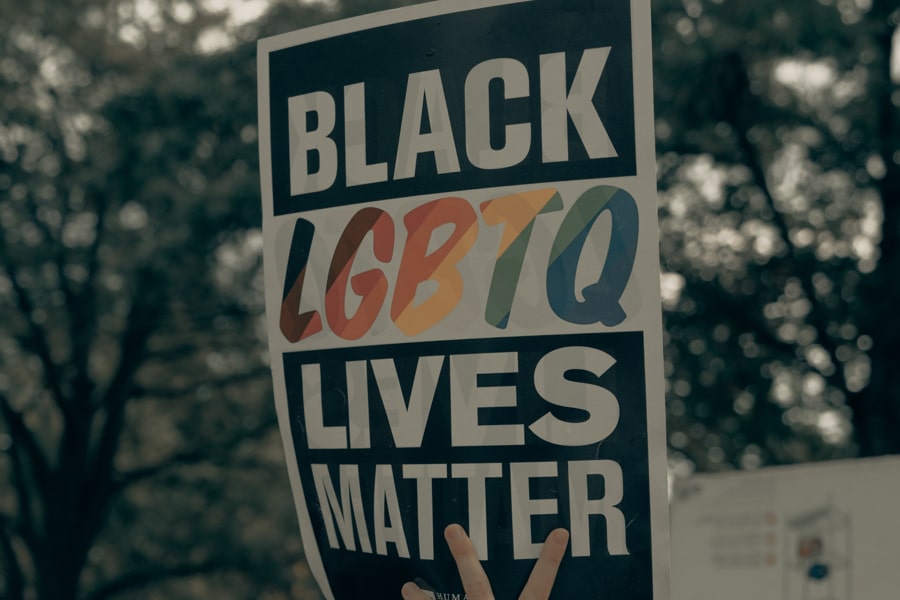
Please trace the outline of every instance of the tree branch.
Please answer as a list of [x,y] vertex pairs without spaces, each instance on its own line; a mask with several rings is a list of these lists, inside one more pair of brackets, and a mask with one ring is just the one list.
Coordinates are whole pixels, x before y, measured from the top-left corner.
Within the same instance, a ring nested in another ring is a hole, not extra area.
[[146,479],[151,478],[174,467],[200,463],[209,460],[209,455],[199,449],[195,449],[173,454],[165,459],[155,463],[123,472],[114,477],[114,490],[119,492],[132,485]]
[[8,451],[12,464],[12,481],[15,491],[18,508],[21,535],[33,557],[37,557],[41,554],[38,541],[37,530],[37,525],[32,508],[33,499],[29,486],[26,470],[23,464],[23,458],[15,442]]
[[171,579],[176,579],[222,571],[240,570],[235,566],[211,559],[205,562],[200,563],[179,565],[170,567],[159,567],[125,574],[96,588],[86,596],[84,600],[106,600],[126,592],[142,588]]
[[[22,286],[19,281],[17,269],[7,255],[4,266],[15,293],[18,310],[27,324],[29,332],[29,340],[34,346],[34,351],[40,360],[44,370],[47,385],[57,405],[64,414],[68,415],[69,410],[68,401],[62,389],[62,380],[57,367],[51,356],[46,334],[39,324],[33,319],[33,305],[26,290]],[[24,352],[30,353],[31,349],[27,348],[19,340]],[[0,244],[4,241],[0,230]]]
[[13,440],[13,448],[19,443],[23,447],[32,468],[32,476],[41,491],[46,491],[49,485],[50,467],[47,458],[37,442],[33,434],[25,424],[21,414],[12,408],[6,396],[0,393],[0,414],[6,423],[8,432]]
[[227,460],[231,450],[241,442],[262,437],[277,427],[277,419],[271,418],[263,421],[251,429],[242,432],[223,442],[203,448],[197,448],[177,453],[156,463],[121,473],[114,480],[115,491],[120,491],[134,484],[180,466],[202,463],[207,461],[212,462]]
[[879,60],[873,63],[872,88],[877,111],[877,147],[886,171],[877,184],[883,212],[877,267],[864,277],[860,292],[860,303],[864,308],[859,318],[861,331],[871,337],[874,346],[868,353],[871,364],[869,380],[865,388],[849,395],[848,404],[852,409],[855,436],[863,456],[900,453],[900,442],[896,433],[900,418],[900,376],[897,369],[900,352],[900,329],[894,320],[885,317],[893,313],[900,285],[897,275],[900,268],[900,166],[895,159],[895,153],[900,143],[900,113],[892,99],[900,90],[900,85],[891,79],[890,58],[894,44],[895,28],[889,18],[896,9],[893,2],[876,0],[870,15],[877,32],[875,38],[879,51]]
[[[156,567],[124,574],[119,577],[99,586],[85,596],[84,600],[107,600],[123,593],[143,588],[169,580],[182,578],[218,572],[234,572],[251,574],[257,570],[258,566],[249,560],[242,560],[237,557],[221,558],[214,557],[201,562],[163,567]],[[302,555],[297,552],[286,557],[286,563],[292,563],[302,559]]]
[[[160,388],[143,386],[135,388],[134,393],[135,397],[149,397],[165,399],[178,399],[196,392],[196,386],[187,386],[180,388]],[[267,366],[261,366],[252,370],[224,377],[211,382],[204,382],[204,385],[210,385],[218,388],[228,386],[253,380],[262,376],[271,375],[271,369]]]
[[120,343],[121,353],[120,361],[102,398],[100,407],[106,411],[106,420],[92,459],[94,478],[103,479],[111,462],[117,446],[123,423],[124,412],[135,373],[144,357],[147,341],[156,329],[163,311],[163,295],[157,286],[156,278],[147,272],[138,278],[147,278],[141,290],[135,293],[134,299]]
[[715,302],[717,307],[724,310],[732,322],[747,331],[752,331],[765,344],[786,353],[793,354],[796,348],[794,345],[777,338],[763,319],[753,317],[759,315],[758,302],[752,300],[748,302],[742,302],[741,296],[726,293],[721,287],[688,273],[684,275],[686,279],[686,290],[700,290]]
[[151,271],[145,270],[137,275],[143,284],[135,294],[131,310],[120,342],[121,352],[119,363],[103,396],[101,405],[105,413],[105,419],[92,452],[88,452],[86,473],[78,494],[76,514],[83,516],[74,552],[86,552],[101,528],[113,491],[111,478],[113,461],[119,444],[124,424],[124,415],[134,375],[143,358],[149,337],[156,331],[161,315],[164,311],[164,298],[163,285]]
[[99,250],[105,229],[106,217],[105,202],[101,201],[96,211],[97,219],[96,233],[88,252],[86,264],[87,276],[79,292],[75,294],[69,307],[70,333],[72,348],[72,359],[75,370],[75,377],[73,381],[73,398],[83,413],[88,413],[91,409],[91,395],[95,389],[89,376],[88,364],[96,323],[96,313],[95,283],[99,265]]
[[[40,527],[34,512],[35,493],[30,489],[33,481],[37,489],[37,499],[43,501],[49,491],[50,470],[45,456],[31,431],[27,428],[21,415],[13,409],[4,395],[0,393],[0,412],[6,424],[6,428],[12,439],[12,444],[7,451],[12,465],[11,486],[14,490],[18,509],[20,535],[32,557],[37,561],[41,557],[43,547],[38,534]],[[22,598],[21,581],[16,582],[17,576],[20,580],[22,575],[9,538],[3,538],[0,542],[4,547],[0,549],[7,573],[7,593],[12,598]],[[4,515],[0,515],[0,535],[4,532],[12,521]]]
[[9,600],[22,600],[24,597],[24,577],[9,535],[0,520],[0,564],[3,568],[4,577],[2,578],[5,584],[3,597]]
[[[725,60],[736,64],[731,65],[736,75],[733,83],[736,96],[735,109],[727,115],[737,133],[738,143],[757,188],[760,190],[773,216],[773,221],[788,252],[787,260],[791,263],[790,270],[796,272],[805,295],[814,307],[817,295],[811,276],[803,276],[796,267],[804,261],[790,237],[790,228],[784,215],[778,207],[770,188],[764,166],[758,150],[750,139],[749,133],[760,104],[752,91],[746,76],[747,69],[741,57],[736,53]],[[827,331],[827,325],[816,315],[818,311],[812,310],[809,323],[817,330],[817,341],[828,354],[831,361],[835,368],[835,376],[841,388],[846,389],[847,387],[840,361],[837,356],[838,346]]]
[[7,451],[12,463],[12,482],[19,508],[22,538],[34,557],[38,554],[38,524],[32,511],[34,498],[32,494],[30,481],[34,481],[41,495],[46,494],[49,488],[50,470],[46,457],[22,417],[10,404],[6,396],[0,393],[0,410],[13,443]]

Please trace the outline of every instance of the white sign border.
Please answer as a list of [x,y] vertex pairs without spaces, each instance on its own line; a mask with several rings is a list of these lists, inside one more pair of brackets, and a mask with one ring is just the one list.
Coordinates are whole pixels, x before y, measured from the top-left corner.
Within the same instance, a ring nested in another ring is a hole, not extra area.
[[[368,14],[319,25],[259,40],[257,48],[259,161],[263,217],[263,238],[266,246],[272,242],[265,234],[274,208],[272,184],[271,127],[269,109],[269,55],[273,52],[298,45],[393,24],[472,10],[527,2],[532,0],[439,0],[421,4]],[[645,330],[644,348],[648,449],[648,469],[651,528],[653,600],[667,600],[669,596],[669,542],[665,414],[662,343],[662,319],[661,308],[656,319],[650,319]],[[638,120],[643,116],[653,122],[652,56],[650,42],[639,47],[636,42],[641,34],[650,34],[650,0],[629,0],[631,9],[636,163],[639,177],[649,177],[640,171],[643,165],[655,165],[655,141],[652,127],[637,127]],[[289,424],[290,420],[286,396],[276,387],[274,391],[277,415],[307,563],[327,600],[334,598],[316,541],[300,480],[299,468]],[[652,256],[658,272],[658,236],[641,235],[637,252]],[[270,335],[270,359],[274,382],[284,382],[283,364],[276,358],[282,353],[273,346]],[[265,289],[278,289],[280,283],[271,261],[264,261]],[[271,311],[267,301],[267,321],[278,313]],[[641,218],[641,223],[658,223],[655,215],[651,221]],[[656,196],[655,181],[652,196]]]

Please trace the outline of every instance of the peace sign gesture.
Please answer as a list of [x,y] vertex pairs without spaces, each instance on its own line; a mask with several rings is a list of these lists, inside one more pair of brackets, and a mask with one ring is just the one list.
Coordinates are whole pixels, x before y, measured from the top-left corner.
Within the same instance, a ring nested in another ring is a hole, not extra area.
[[[457,566],[468,600],[495,600],[491,586],[478,558],[473,545],[463,528],[457,524],[452,524],[445,529],[444,536]],[[547,536],[539,557],[518,600],[548,600],[553,586],[560,563],[563,557],[568,543],[569,535],[565,529],[555,529]],[[403,586],[402,593],[404,600],[430,600],[430,596],[410,581]]]

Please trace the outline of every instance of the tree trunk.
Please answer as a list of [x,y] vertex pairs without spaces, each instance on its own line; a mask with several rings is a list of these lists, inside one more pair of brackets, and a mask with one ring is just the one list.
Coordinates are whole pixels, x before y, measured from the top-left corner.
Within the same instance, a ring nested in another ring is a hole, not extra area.
[[878,133],[881,137],[879,150],[886,172],[878,184],[883,208],[882,239],[880,245],[880,255],[876,269],[864,279],[860,295],[861,331],[872,339],[872,348],[870,352],[871,374],[868,386],[848,399],[853,415],[855,434],[861,455],[868,456],[900,453],[900,320],[897,316],[897,300],[900,296],[900,168],[895,155],[900,149],[900,122],[892,98],[899,88],[891,81],[890,66],[894,29],[890,24],[886,1],[880,1],[875,7],[875,16],[883,21],[878,40],[882,58],[873,85],[879,99]]

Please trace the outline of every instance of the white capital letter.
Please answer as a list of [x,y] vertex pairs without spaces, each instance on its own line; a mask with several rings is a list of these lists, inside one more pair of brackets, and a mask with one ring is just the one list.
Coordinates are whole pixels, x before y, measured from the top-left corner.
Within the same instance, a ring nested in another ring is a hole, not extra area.
[[[382,555],[387,555],[387,541],[396,545],[398,555],[405,558],[410,557],[403,527],[400,508],[391,465],[375,465],[375,474],[373,500],[374,510],[374,521],[373,525],[376,553]],[[384,521],[386,510],[388,514],[388,522]]]
[[533,543],[533,535],[531,525],[531,515],[556,514],[558,510],[557,498],[531,499],[529,480],[533,478],[557,477],[557,464],[553,462],[510,463],[510,477],[512,508],[513,549],[515,559],[533,559],[539,556],[542,543]]
[[365,184],[387,181],[387,163],[366,164],[366,135],[365,90],[364,83],[360,83],[344,86],[345,139],[346,181],[348,187]]
[[444,358],[443,356],[424,356],[419,357],[408,404],[403,396],[395,364],[392,359],[376,359],[371,361],[372,368],[382,400],[387,418],[397,448],[417,448],[421,447],[427,422],[430,412]]
[[346,427],[340,426],[325,426],[324,422],[321,377],[318,364],[301,364],[302,394],[303,409],[308,448],[313,449],[347,449],[347,434]]
[[[336,112],[334,100],[331,95],[323,91],[319,91],[288,98],[289,130],[290,187],[292,196],[321,191],[328,188],[334,183],[337,172],[337,148],[335,142],[328,136],[332,133],[336,120]],[[309,151],[317,151],[319,159],[319,170],[315,173],[309,173]],[[318,122],[316,127],[311,131],[307,129],[307,118],[309,113],[316,113]]]
[[433,494],[432,483],[434,479],[445,479],[447,475],[447,468],[445,464],[425,464],[421,465],[403,465],[403,478],[408,479],[415,479],[417,487],[417,504],[419,543],[419,559],[434,560],[434,549],[433,534],[434,530],[433,507]]
[[526,68],[521,62],[511,59],[493,59],[477,64],[469,73],[465,82],[466,138],[466,149],[468,158],[473,165],[482,169],[499,169],[513,166],[524,160],[530,150],[531,136],[531,126],[527,123],[505,126],[505,145],[498,149],[492,148],[490,142],[490,129],[489,84],[495,78],[503,81],[504,99],[527,97],[529,90],[529,78]]
[[532,432],[545,441],[562,446],[583,446],[597,443],[609,436],[617,426],[620,413],[619,403],[613,393],[598,385],[568,380],[565,376],[568,371],[586,371],[598,378],[616,363],[615,359],[605,352],[589,347],[566,347],[554,350],[542,357],[534,369],[534,380],[536,391],[542,398],[555,405],[579,409],[588,413],[588,418],[582,422],[574,423],[561,420],[549,412],[528,427]]
[[[571,535],[572,556],[590,556],[590,515],[602,515],[606,522],[607,549],[610,555],[625,555],[629,554],[626,544],[626,527],[623,512],[616,506],[623,500],[623,474],[619,464],[610,460],[569,461],[568,470],[570,501]],[[603,476],[604,486],[604,496],[599,499],[590,499],[588,493],[588,478],[591,474]]]
[[503,424],[481,425],[479,421],[479,409],[502,407],[515,407],[517,400],[515,386],[502,386],[478,387],[477,382],[478,374],[488,374],[515,373],[517,369],[517,353],[498,353],[455,355],[450,357],[451,431],[452,445],[456,447],[469,446],[508,446],[524,444],[524,427],[520,424]]
[[[460,170],[449,113],[439,69],[409,74],[402,117],[394,175],[394,179],[412,178],[415,174],[417,159],[419,154],[430,152],[434,154],[437,172],[442,173],[458,172]],[[430,133],[420,132],[423,114],[427,115],[430,127]]]
[[566,69],[565,52],[540,55],[541,120],[543,162],[559,162],[568,160],[568,126],[567,117],[570,115],[590,159],[616,157],[617,153],[599,116],[593,103],[593,98],[610,52],[610,47],[585,49],[570,89],[566,90]]
[[468,492],[468,507],[469,513],[468,534],[476,550],[477,556],[482,560],[488,560],[486,497],[486,478],[502,478],[502,465],[498,463],[474,463],[470,464],[452,464],[452,478],[467,478]]
[[370,420],[367,379],[367,369],[365,361],[350,361],[345,364],[347,387],[347,403],[349,426],[349,440],[351,448],[370,448]]
[[333,520],[336,520],[345,548],[352,551],[356,550],[353,527],[355,521],[362,551],[368,553],[372,552],[364,516],[358,469],[358,465],[340,465],[339,470],[341,497],[339,502],[326,464],[312,464],[311,468],[318,500],[318,504],[321,511],[330,547],[334,549],[339,548]]

